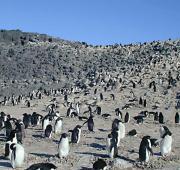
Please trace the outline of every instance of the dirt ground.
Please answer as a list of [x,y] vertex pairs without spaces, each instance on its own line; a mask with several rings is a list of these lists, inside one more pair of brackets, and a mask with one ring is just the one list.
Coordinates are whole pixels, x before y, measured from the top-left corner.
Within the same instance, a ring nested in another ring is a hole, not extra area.
[[[75,170],[92,168],[92,163],[98,158],[104,158],[108,164],[109,169],[139,169],[143,168],[158,169],[176,169],[180,168],[180,144],[179,125],[174,124],[174,118],[176,111],[174,107],[175,103],[175,93],[178,89],[178,87],[169,91],[168,95],[162,95],[160,89],[158,92],[154,93],[147,88],[143,87],[136,87],[133,91],[136,98],[145,94],[147,101],[147,107],[140,106],[137,101],[133,102],[134,106],[128,109],[122,110],[123,116],[129,111],[131,117],[130,122],[125,124],[126,129],[126,133],[134,128],[138,133],[136,137],[131,137],[127,135],[121,140],[118,152],[119,157],[113,160],[109,158],[106,149],[106,139],[111,130],[112,121],[117,117],[114,110],[118,107],[120,108],[132,98],[131,88],[125,88],[121,91],[119,87],[112,91],[103,92],[104,98],[103,102],[99,100],[99,93],[103,91],[100,86],[98,92],[95,96],[93,93],[94,89],[91,89],[89,95],[79,94],[73,94],[69,96],[69,102],[75,100],[81,103],[80,108],[81,114],[88,109],[88,104],[96,102],[97,105],[102,107],[102,113],[108,113],[112,115],[109,119],[105,119],[100,116],[95,115],[94,119],[95,127],[95,133],[90,133],[87,129],[86,124],[82,129],[80,144],[70,144],[70,153],[67,160],[60,160],[57,156],[57,152],[58,142],[60,138],[60,134],[58,135],[53,134],[52,139],[48,139],[43,137],[44,134],[40,126],[26,129],[26,137],[23,142],[23,145],[25,149],[26,157],[23,169],[28,168],[31,164],[41,162],[49,162],[54,163],[59,169]],[[133,116],[138,115],[139,112],[143,110],[152,111],[152,106],[156,102],[158,102],[159,108],[155,111],[162,111],[165,118],[165,125],[169,128],[173,135],[172,151],[171,155],[166,158],[162,158],[159,153],[161,148],[157,147],[153,147],[154,155],[152,156],[148,165],[144,167],[138,164],[138,152],[140,143],[143,136],[148,135],[154,138],[159,138],[159,123],[155,123],[152,117],[148,117],[143,124],[138,124],[134,121]],[[46,106],[52,102],[49,101],[53,98],[44,96],[40,101],[36,99],[32,101],[32,105],[29,109],[22,104],[14,106],[1,106],[0,111],[4,111],[5,113],[10,114],[14,117],[22,119],[22,113],[31,113],[36,112],[44,116],[48,113],[45,110]],[[58,107],[57,110],[63,118],[63,132],[68,133],[70,138],[70,134],[67,130],[73,129],[77,124],[82,125],[85,121],[81,121],[77,118],[67,118],[66,115],[67,108],[63,104],[63,96],[57,96]],[[4,139],[1,130],[0,151],[0,169],[7,170],[12,170],[11,165],[9,160],[4,159]],[[112,93],[116,96],[114,101],[109,97]],[[96,95],[97,100],[93,99]],[[88,115],[82,115],[87,117]]]

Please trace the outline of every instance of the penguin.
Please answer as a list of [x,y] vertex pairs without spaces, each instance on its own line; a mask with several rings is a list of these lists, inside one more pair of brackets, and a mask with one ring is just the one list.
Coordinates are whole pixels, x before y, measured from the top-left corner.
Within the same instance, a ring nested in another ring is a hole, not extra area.
[[22,128],[21,123],[20,125],[17,121],[16,123],[16,128],[15,129],[17,136],[17,141],[22,144],[23,136],[24,132],[21,131],[23,131]]
[[55,134],[60,134],[62,130],[62,123],[63,119],[60,117],[59,116],[56,120],[54,127],[54,130]]
[[154,138],[150,138],[151,146],[157,147],[158,145],[158,139]]
[[139,103],[141,106],[143,103],[143,101],[141,97],[140,96]]
[[95,88],[94,91],[94,96],[97,92],[97,88]]
[[61,159],[68,156],[70,148],[67,134],[65,133],[64,132],[61,136],[58,147],[58,153],[60,159],[61,157]]
[[30,114],[24,113],[23,116],[23,122],[25,126],[25,130],[26,129],[30,126],[31,122],[31,115]]
[[146,107],[147,105],[146,99],[144,99],[143,106]]
[[100,93],[100,101],[104,100],[103,99],[103,95],[104,94]]
[[83,125],[87,123],[88,129],[90,132],[95,132],[93,131],[94,129],[94,123],[93,116],[90,116],[88,119]]
[[9,119],[6,121],[5,121],[4,125],[5,123],[5,136],[8,138],[9,137],[11,132],[13,128],[11,123]]
[[111,133],[114,140],[115,140],[117,148],[118,146],[119,148],[121,136],[120,134],[120,130],[118,128],[114,128]]
[[12,151],[10,148],[10,147],[12,143],[11,141],[7,141],[5,144],[5,157],[10,160],[11,159],[11,155]]
[[103,116],[102,117],[105,119],[107,119],[111,117],[111,114],[106,113],[101,115]]
[[168,126],[161,126],[159,129],[160,134],[160,138],[162,138],[166,131],[168,131],[170,130],[166,127]]
[[101,107],[99,106],[97,106],[96,111],[97,114],[100,115],[101,115]]
[[13,168],[19,168],[23,166],[25,153],[24,150],[23,146],[17,143],[16,144],[12,143],[14,144],[11,144],[10,149],[12,150],[11,159],[11,164]]
[[125,126],[120,120],[118,127],[119,132],[120,130],[120,139],[123,139],[125,136]]
[[150,136],[144,136],[142,139],[141,144],[140,142],[139,153],[139,160],[142,162],[146,162],[146,163],[148,162],[150,158],[150,154],[154,155],[153,154],[153,152],[151,147]]
[[176,112],[175,117],[175,123],[178,124],[179,122],[179,114],[180,113]]
[[71,137],[71,142],[74,143],[79,143],[80,141],[81,131],[81,127],[83,126],[78,125],[73,129]]
[[42,123],[42,129],[45,130],[46,128],[50,123],[50,117],[51,116],[47,115],[43,118]]
[[114,94],[110,94],[110,96],[114,102],[115,99],[115,95]]
[[144,116],[142,115],[139,115],[132,117],[135,118],[133,119],[137,121],[137,124],[145,122],[144,121]]
[[76,105],[76,112],[78,116],[80,113],[80,109],[79,102],[77,102]]
[[71,103],[69,108],[67,110],[67,117],[72,117],[72,112],[74,112],[74,108],[72,107],[72,103]]
[[50,124],[46,126],[45,133],[45,137],[50,138],[51,138],[52,132],[52,124],[51,126]]
[[108,134],[108,136],[106,142],[106,148],[109,154],[109,150],[111,145],[112,133]]
[[164,124],[164,117],[161,111],[159,114],[159,122],[160,124]]
[[118,128],[120,120],[116,118],[115,118],[113,122],[112,123],[112,132],[113,130],[114,129]]
[[168,128],[164,128],[164,133],[162,137],[162,139],[160,143],[160,152],[162,156],[167,156],[165,155],[170,154],[172,146],[172,134],[169,130]]
[[159,121],[159,116],[158,112],[155,112],[154,117],[154,121]]
[[112,131],[112,136],[107,137],[110,139],[107,139],[111,141],[109,141],[108,154],[111,159],[112,158],[116,158],[118,155],[118,150],[117,141],[118,143],[117,138],[118,138],[117,129],[114,129],[113,133]]
[[129,123],[130,117],[129,113],[127,111],[124,118],[124,123]]
[[25,170],[54,170],[58,168],[53,164],[51,163],[36,163],[38,164],[34,164],[32,165],[28,168]]
[[137,135],[137,131],[134,129],[128,132],[129,137],[130,136],[136,136]]
[[107,162],[106,164],[105,160],[101,159],[99,159],[93,163],[93,170],[106,170],[107,168]]
[[116,116],[120,117],[121,120],[122,118],[122,112],[118,109],[120,108],[116,108],[115,110]]

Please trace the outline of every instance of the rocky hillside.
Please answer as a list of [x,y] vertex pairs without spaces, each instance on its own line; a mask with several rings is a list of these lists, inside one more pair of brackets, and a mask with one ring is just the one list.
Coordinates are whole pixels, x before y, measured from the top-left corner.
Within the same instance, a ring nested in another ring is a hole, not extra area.
[[167,60],[173,57],[177,59],[180,58],[180,40],[174,41],[170,40],[162,42],[156,41],[148,43],[123,45],[119,44],[104,46],[95,46],[89,45],[84,42],[71,42],[52,37],[42,34],[30,33],[26,33],[19,30],[14,30],[8,31],[4,30],[0,30],[0,80],[1,88],[0,92],[1,96],[4,91],[11,93],[29,89],[45,86],[54,86],[67,85],[71,84],[78,81],[86,81],[85,78],[98,72],[103,72],[120,73],[132,69],[140,70],[151,63],[155,63],[161,60]]

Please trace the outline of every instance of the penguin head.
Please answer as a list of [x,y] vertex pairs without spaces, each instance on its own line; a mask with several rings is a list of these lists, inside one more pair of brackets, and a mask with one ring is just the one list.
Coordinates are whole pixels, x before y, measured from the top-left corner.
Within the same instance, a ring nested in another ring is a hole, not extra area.
[[69,136],[65,133],[64,132],[61,136],[61,138],[67,138]]
[[112,136],[112,132],[111,134],[108,134],[108,138],[110,138],[111,140]]
[[76,128],[77,129],[81,129],[83,127],[81,125],[77,125]]
[[16,145],[17,144],[13,143],[10,145],[10,149],[13,150],[15,149]]
[[164,133],[162,137],[163,138],[167,135],[171,136],[172,134],[169,129],[165,126],[163,126],[164,130]]

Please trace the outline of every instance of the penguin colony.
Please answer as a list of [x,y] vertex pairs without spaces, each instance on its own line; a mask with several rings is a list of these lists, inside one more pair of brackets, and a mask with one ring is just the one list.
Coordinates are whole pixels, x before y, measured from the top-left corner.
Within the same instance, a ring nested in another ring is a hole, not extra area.
[[[134,166],[139,163],[145,165],[149,163],[152,159],[158,159],[157,156],[165,158],[174,154],[173,147],[173,142],[176,142],[176,137],[171,129],[179,129],[179,109],[178,105],[179,100],[174,96],[169,98],[168,93],[177,94],[180,80],[178,71],[180,68],[172,64],[174,61],[171,57],[169,61],[162,64],[162,58],[157,58],[157,60],[151,60],[147,68],[143,68],[139,65],[122,73],[114,74],[107,72],[96,72],[91,74],[87,84],[78,84],[70,88],[54,89],[46,90],[48,89],[35,90],[27,95],[23,95],[7,97],[5,96],[1,102],[0,123],[0,132],[3,136],[4,145],[3,156],[10,161],[12,168],[20,168],[29,170],[38,169],[46,170],[59,169],[58,164],[39,162],[28,164],[28,158],[27,154],[33,154],[26,150],[27,144],[27,138],[35,139],[35,136],[29,136],[30,131],[36,132],[40,137],[40,142],[48,142],[56,146],[56,152],[53,153],[55,158],[63,162],[63,167],[69,161],[70,157],[80,154],[81,156],[91,154],[91,149],[86,152],[79,152],[78,148],[82,145],[99,150],[105,150],[105,160],[102,155],[94,156],[98,159],[91,164],[91,168],[96,169],[101,169],[112,168],[108,162],[109,160],[122,159],[123,148],[127,145],[125,140],[130,140],[129,153],[134,154],[134,159],[130,161]],[[41,105],[42,107],[39,111],[34,111],[34,104],[43,101],[47,101]],[[164,108],[159,100],[156,98],[160,93],[162,98],[167,98],[168,103],[164,103]],[[23,112],[18,114],[18,116],[13,114],[13,107],[20,110],[23,108]],[[174,66],[171,71],[167,71],[165,65],[169,63]],[[8,107],[12,107],[12,113],[6,112]],[[144,128],[150,128],[151,133],[144,131]],[[86,143],[89,138],[94,138],[91,143]],[[167,114],[171,114],[171,119],[167,119]],[[41,149],[41,143],[36,144]],[[159,77],[154,77],[156,72]],[[137,140],[139,143],[132,143]],[[103,138],[100,137],[103,133]],[[175,110],[169,113],[169,111]],[[154,136],[153,132],[156,132]]]

